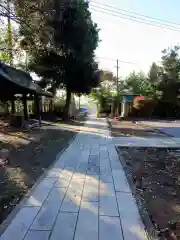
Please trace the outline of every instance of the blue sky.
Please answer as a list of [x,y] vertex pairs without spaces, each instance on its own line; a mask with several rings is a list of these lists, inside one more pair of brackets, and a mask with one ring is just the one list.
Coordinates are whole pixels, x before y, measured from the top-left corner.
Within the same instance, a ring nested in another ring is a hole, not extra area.
[[[131,64],[120,63],[120,72],[121,76],[125,76],[130,72],[134,70],[138,71],[141,70],[147,72],[150,65],[153,61],[159,62],[161,59],[161,51],[165,48],[170,47],[176,44],[180,43],[180,32],[164,29],[142,24],[135,23],[131,21],[111,16],[95,11],[93,5],[95,5],[93,1],[90,1],[91,10],[93,19],[98,25],[101,30],[100,33],[100,37],[101,41],[95,55],[99,57],[103,57],[115,59],[119,58],[120,60],[135,63]],[[142,14],[180,24],[180,16],[179,12],[180,6],[180,1],[176,0],[110,0],[94,0],[94,1],[137,13]],[[112,61],[99,59],[101,68],[105,68],[116,72],[114,67],[116,63]],[[101,5],[99,6],[103,7],[105,6]]]
[[[180,9],[180,1],[176,0],[129,0],[112,0],[110,5],[114,5],[120,8],[135,12],[142,14],[148,15],[153,17],[176,22],[180,22],[179,7]],[[103,0],[105,1],[100,1],[107,4],[110,4],[110,1]]]

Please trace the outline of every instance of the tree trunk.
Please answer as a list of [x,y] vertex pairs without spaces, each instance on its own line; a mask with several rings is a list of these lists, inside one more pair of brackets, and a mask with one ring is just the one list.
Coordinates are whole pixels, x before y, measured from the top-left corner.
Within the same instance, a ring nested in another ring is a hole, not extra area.
[[69,118],[69,109],[71,101],[71,91],[68,89],[66,89],[66,102],[64,108],[64,115],[63,113],[64,120],[68,120]]

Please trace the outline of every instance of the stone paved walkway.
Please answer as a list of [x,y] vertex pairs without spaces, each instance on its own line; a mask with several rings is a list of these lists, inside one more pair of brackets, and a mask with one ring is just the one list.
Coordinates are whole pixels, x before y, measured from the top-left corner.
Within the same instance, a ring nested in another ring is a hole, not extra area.
[[37,187],[32,193],[4,233],[0,238],[0,240],[97,240],[146,240],[147,238],[137,207],[120,162],[112,140],[110,136],[107,124],[105,119],[96,120],[92,116],[87,122],[82,132],[79,133],[66,151],[61,156]]
[[151,147],[168,148],[180,148],[180,138],[170,137],[162,137],[164,138],[158,137],[121,137],[116,137],[112,140],[115,146],[130,147]]
[[141,121],[137,122],[140,124],[144,124],[143,125],[151,127],[152,129],[156,129],[160,130],[160,131],[165,133],[176,138],[180,138],[180,121],[178,120],[170,121],[166,120],[162,121],[164,120],[151,120],[147,121]]

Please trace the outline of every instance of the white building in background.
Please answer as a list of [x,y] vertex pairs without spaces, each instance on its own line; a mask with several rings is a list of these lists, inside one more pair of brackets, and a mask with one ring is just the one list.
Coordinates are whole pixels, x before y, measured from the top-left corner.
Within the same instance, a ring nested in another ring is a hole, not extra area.
[[116,86],[116,85],[113,81],[109,80],[103,80],[105,81],[101,82],[101,85],[103,88],[110,89],[111,92],[116,92],[117,87]]

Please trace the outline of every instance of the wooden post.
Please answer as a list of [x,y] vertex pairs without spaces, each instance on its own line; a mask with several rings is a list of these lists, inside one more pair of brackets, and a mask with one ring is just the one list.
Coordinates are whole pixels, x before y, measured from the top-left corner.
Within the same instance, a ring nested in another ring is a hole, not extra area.
[[11,113],[14,114],[15,112],[15,100],[13,100],[15,99],[11,100]]
[[35,103],[36,109],[37,117],[39,121],[40,126],[42,122],[41,120],[41,117],[42,109],[39,96],[37,95],[35,95]]
[[52,114],[53,108],[53,101],[54,100],[50,99],[49,104],[50,109],[49,109]]
[[28,116],[27,103],[27,97],[25,93],[23,96],[23,104],[24,118],[26,120],[28,120]]
[[81,106],[80,99],[81,97],[79,93],[79,111]]

